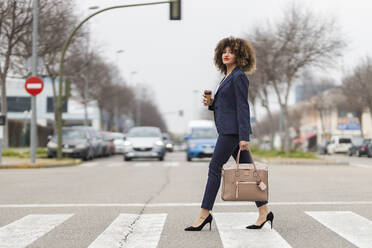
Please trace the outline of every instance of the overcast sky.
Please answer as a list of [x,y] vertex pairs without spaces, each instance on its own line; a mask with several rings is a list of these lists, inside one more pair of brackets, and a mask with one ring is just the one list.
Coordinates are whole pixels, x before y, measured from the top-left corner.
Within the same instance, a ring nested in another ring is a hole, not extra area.
[[[104,57],[117,64],[124,78],[132,84],[137,83],[143,83],[149,85],[155,94],[154,101],[158,104],[160,111],[166,113],[164,116],[170,131],[179,133],[184,132],[188,121],[199,117],[202,108],[201,95],[204,89],[214,89],[221,75],[217,71],[213,63],[214,48],[219,40],[228,36],[243,36],[251,30],[253,26],[280,19],[283,15],[283,9],[293,1],[285,0],[228,0],[182,0],[182,21],[169,21],[169,4],[112,10],[101,14],[91,20],[90,25],[92,47],[99,47]],[[349,70],[363,57],[371,53],[372,36],[370,25],[372,6],[372,1],[364,0],[296,0],[300,4],[310,8],[321,16],[335,18],[340,27],[342,34],[349,45],[343,58],[339,60],[336,70],[325,72],[330,76],[339,81],[345,71]],[[76,0],[77,12],[81,14],[81,19],[93,11],[87,9],[91,6],[98,6],[102,8],[116,5],[138,3],[147,1],[119,0]],[[180,117],[171,111],[184,110],[184,116]],[[126,52],[117,54],[118,49]],[[259,114],[264,114],[264,110],[259,110]]]

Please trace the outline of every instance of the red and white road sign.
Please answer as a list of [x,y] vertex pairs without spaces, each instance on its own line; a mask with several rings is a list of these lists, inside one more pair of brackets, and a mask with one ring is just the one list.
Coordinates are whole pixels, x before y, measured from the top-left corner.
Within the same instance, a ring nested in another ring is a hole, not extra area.
[[44,85],[43,80],[37,77],[31,77],[27,79],[25,83],[25,88],[28,93],[34,96],[40,94],[43,89]]

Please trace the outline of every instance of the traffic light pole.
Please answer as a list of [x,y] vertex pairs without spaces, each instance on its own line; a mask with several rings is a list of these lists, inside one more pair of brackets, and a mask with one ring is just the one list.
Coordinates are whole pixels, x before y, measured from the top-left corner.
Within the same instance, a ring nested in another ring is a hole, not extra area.
[[124,5],[114,6],[100,10],[90,15],[77,25],[74,29],[70,34],[66,41],[62,50],[59,68],[59,90],[57,100],[57,158],[60,159],[62,158],[62,108],[64,101],[62,98],[63,84],[64,63],[65,55],[66,51],[70,44],[72,39],[77,32],[81,27],[86,22],[93,17],[99,14],[110,10],[122,8],[132,7],[153,5],[166,4],[171,4],[171,20],[180,20],[181,15],[180,14],[181,8],[180,4],[180,0],[170,0],[168,1],[164,1],[147,3]]

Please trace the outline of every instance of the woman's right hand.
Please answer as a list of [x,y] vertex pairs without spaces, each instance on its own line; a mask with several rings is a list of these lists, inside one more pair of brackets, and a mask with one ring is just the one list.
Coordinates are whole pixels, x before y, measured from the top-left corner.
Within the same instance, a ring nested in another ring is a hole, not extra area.
[[213,97],[212,99],[211,97],[209,101],[205,94],[203,94],[203,102],[204,106],[208,106],[212,105],[213,101]]

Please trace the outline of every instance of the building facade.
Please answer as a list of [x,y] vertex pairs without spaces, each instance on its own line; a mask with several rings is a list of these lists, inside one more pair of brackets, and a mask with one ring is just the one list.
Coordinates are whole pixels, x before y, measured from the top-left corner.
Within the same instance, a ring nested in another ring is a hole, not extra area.
[[[22,120],[26,121],[31,119],[31,96],[26,91],[24,85],[26,80],[24,79],[7,78],[7,93],[8,111],[7,118],[11,120]],[[53,90],[52,84],[49,78],[44,78],[44,87],[42,92],[36,97],[37,113],[37,124],[44,126],[53,126],[54,123]],[[85,117],[83,100],[72,85],[71,96],[63,107],[63,112],[62,117],[65,123],[65,126],[76,125],[83,125]],[[88,123],[99,131],[101,128],[100,113],[96,101],[90,101],[88,104]],[[58,88],[58,83],[56,83],[56,87]]]

